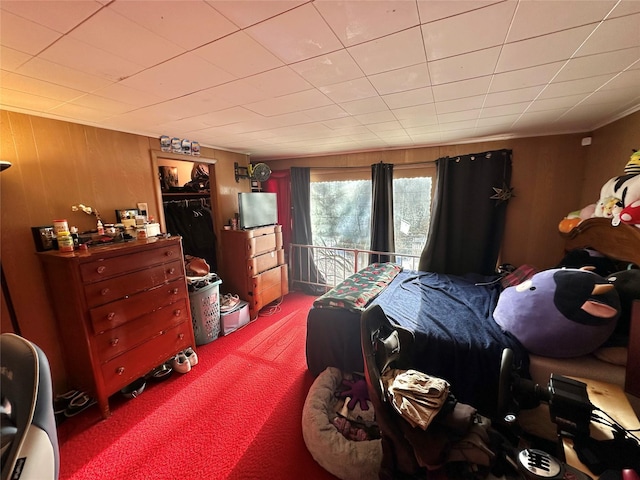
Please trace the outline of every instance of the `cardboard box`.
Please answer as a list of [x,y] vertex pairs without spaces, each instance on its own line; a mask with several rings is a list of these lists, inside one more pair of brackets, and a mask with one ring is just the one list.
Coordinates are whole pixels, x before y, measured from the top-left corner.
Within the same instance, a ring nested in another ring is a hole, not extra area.
[[249,323],[250,318],[249,311],[248,302],[241,300],[238,305],[234,310],[227,312],[221,312],[221,326],[220,331],[221,335],[226,335]]

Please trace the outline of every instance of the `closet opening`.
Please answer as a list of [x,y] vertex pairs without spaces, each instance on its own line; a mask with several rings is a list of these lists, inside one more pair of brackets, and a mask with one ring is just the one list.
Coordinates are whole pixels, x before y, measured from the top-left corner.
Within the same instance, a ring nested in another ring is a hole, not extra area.
[[211,272],[218,272],[218,263],[216,254],[217,243],[215,223],[216,195],[215,166],[216,160],[204,157],[193,157],[156,151],[152,151],[152,165],[156,180],[156,193],[161,231],[182,237],[184,254],[202,258],[208,262]]

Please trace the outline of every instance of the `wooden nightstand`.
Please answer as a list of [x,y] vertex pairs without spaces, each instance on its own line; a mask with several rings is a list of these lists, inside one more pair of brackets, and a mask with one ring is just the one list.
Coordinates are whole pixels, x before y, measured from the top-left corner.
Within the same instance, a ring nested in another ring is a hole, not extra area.
[[[627,399],[623,389],[620,386],[604,382],[589,379],[575,378],[577,380],[583,382],[587,385],[587,390],[590,401],[595,406],[601,409],[612,417],[621,425],[627,429],[636,429],[640,428],[640,423]],[[573,448],[573,442],[571,439],[563,438],[563,448],[565,456],[565,462],[569,465],[583,471],[591,476],[596,477],[578,458],[576,453]],[[611,429],[601,424],[592,422],[591,425],[591,436],[598,440],[603,440],[612,438]]]

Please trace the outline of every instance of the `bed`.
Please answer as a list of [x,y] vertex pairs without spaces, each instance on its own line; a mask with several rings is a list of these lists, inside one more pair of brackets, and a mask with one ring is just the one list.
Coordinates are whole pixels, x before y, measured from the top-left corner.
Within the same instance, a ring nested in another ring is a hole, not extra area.
[[[492,314],[503,287],[500,282],[491,282],[492,278],[462,277],[415,271],[399,270],[390,264],[375,264],[362,270],[316,300],[308,315],[306,349],[308,369],[316,376],[329,366],[348,372],[362,372],[363,366],[360,338],[360,315],[369,305],[378,304],[392,321],[411,330],[416,338],[412,355],[415,368],[446,379],[452,384],[451,391],[460,401],[474,405],[482,413],[491,416],[496,409],[500,359],[503,348],[511,348],[522,375],[530,377],[536,382],[546,386],[551,372],[604,380],[624,386],[626,367],[605,361],[593,354],[580,357],[559,359],[530,355],[514,337],[500,328],[493,319]],[[565,251],[589,247],[612,259],[640,265],[640,229],[627,225],[613,227],[607,219],[591,219],[583,222],[565,236]]]

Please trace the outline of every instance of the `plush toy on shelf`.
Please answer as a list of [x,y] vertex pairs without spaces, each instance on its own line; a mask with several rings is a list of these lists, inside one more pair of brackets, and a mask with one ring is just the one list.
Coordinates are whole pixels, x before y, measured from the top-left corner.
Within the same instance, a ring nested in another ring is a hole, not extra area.
[[[593,216],[596,217],[612,218],[612,225],[616,226],[621,223],[638,224],[640,220],[638,213],[638,202],[640,202],[640,152],[635,149],[624,169],[624,175],[611,178],[603,185]],[[624,211],[624,221],[621,219]]]

